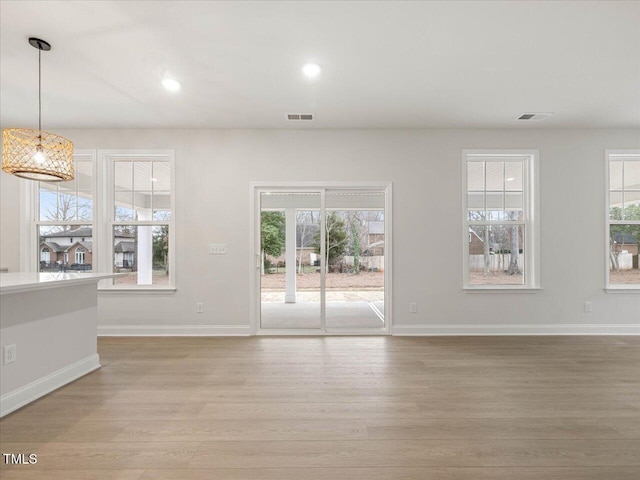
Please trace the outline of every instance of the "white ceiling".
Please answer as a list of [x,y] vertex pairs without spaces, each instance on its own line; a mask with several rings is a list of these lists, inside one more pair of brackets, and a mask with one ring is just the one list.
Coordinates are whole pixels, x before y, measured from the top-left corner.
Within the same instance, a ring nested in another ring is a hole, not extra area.
[[[28,36],[38,36],[52,43],[53,51],[43,54],[43,128],[88,127],[349,128],[460,127],[640,127],[640,2],[517,1],[397,2],[356,2],[68,1],[1,1],[0,6],[0,121],[3,127],[37,125],[37,51],[27,44]],[[159,83],[167,71],[182,83],[182,91],[175,95],[165,91]],[[552,118],[539,122],[517,122],[514,117],[529,112],[555,112]],[[322,65],[322,75],[312,81],[301,76],[301,66],[309,61]],[[316,114],[314,122],[286,122],[287,112]]]

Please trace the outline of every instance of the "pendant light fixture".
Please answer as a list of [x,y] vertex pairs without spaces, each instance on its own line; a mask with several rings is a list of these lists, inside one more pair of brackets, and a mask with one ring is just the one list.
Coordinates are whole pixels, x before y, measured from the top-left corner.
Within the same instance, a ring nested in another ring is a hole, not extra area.
[[26,179],[49,182],[66,181],[74,180],[73,143],[69,140],[53,133],[42,131],[41,120],[41,52],[51,50],[51,45],[46,41],[36,38],[29,38],[29,44],[38,49],[38,69],[39,73],[38,82],[38,129],[18,128],[9,128],[2,131],[2,170],[6,172]]

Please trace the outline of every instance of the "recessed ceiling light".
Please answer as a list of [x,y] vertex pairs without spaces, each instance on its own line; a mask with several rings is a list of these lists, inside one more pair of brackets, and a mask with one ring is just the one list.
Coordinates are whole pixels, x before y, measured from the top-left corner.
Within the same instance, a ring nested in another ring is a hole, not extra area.
[[513,177],[508,177],[510,178],[506,178],[507,183],[508,182],[513,181],[516,179]]
[[150,178],[151,182],[155,182],[159,179],[155,178],[151,178],[151,180]]
[[179,82],[177,80],[170,78],[166,78],[162,80],[162,84],[165,89],[172,92],[176,92],[180,90],[181,86]]
[[304,75],[310,78],[316,77],[321,71],[321,70],[320,66],[314,63],[307,63],[309,64],[305,64],[302,68],[302,73],[303,71]]

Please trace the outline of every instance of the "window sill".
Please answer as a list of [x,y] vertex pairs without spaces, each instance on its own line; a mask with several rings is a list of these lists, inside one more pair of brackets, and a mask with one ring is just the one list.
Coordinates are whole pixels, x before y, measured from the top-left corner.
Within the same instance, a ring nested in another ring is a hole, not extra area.
[[486,287],[463,287],[464,293],[496,293],[515,294],[519,293],[530,294],[540,293],[543,289],[539,287],[503,287],[490,286]]
[[177,289],[174,287],[128,287],[130,288],[122,287],[114,287],[110,288],[99,288],[98,291],[99,294],[163,294],[171,294],[175,293]]
[[606,293],[619,294],[634,294],[640,293],[640,286],[634,286],[626,286],[608,287],[604,289]]

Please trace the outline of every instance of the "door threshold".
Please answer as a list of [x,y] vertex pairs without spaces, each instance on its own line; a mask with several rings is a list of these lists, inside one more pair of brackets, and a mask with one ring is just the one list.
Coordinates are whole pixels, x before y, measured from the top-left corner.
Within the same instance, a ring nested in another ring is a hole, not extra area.
[[335,336],[387,336],[391,334],[384,327],[379,329],[372,329],[366,330],[328,329],[324,331],[312,329],[258,329],[255,333],[256,336]]

